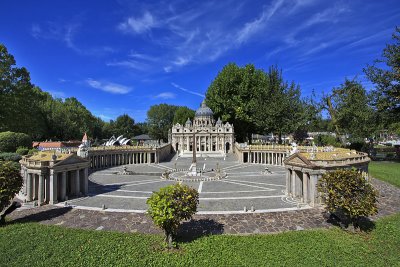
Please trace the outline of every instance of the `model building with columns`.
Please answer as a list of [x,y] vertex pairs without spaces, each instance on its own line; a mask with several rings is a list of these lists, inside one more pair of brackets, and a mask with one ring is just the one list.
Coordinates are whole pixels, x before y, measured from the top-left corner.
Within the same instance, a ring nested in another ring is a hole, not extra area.
[[29,202],[34,201],[39,205],[46,203],[54,204],[75,197],[79,197],[88,193],[88,177],[89,161],[74,154],[67,154],[54,151],[40,152],[31,156],[24,156],[21,161],[21,173],[24,183],[18,197],[22,200]]
[[195,136],[197,149],[195,149],[203,154],[223,154],[232,152],[232,148],[234,143],[234,127],[228,122],[224,123],[219,119],[215,122],[213,111],[206,105],[205,101],[203,101],[199,109],[195,112],[195,116],[193,122],[189,119],[186,122],[184,126],[178,123],[172,127],[171,136],[171,143],[174,150],[180,154],[187,152],[193,151],[193,136]]

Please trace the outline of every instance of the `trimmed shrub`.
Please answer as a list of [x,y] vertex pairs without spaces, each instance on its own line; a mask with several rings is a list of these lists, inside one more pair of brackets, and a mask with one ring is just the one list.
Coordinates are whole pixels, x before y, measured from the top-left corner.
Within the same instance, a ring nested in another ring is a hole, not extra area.
[[369,182],[365,179],[361,173],[355,170],[337,170],[325,173],[318,182],[318,190],[321,194],[322,200],[326,206],[326,210],[333,214],[342,214],[349,219],[350,219],[354,226],[358,226],[357,222],[362,217],[366,217],[377,213],[377,199],[378,193]]
[[15,195],[19,192],[21,188],[23,183],[23,179],[21,175],[19,170],[13,165],[13,162],[6,162],[0,161],[0,212],[9,205],[11,200],[13,199]]
[[178,228],[182,220],[187,220],[192,218],[193,214],[195,214],[197,210],[197,206],[199,202],[199,193],[194,189],[186,185],[176,184],[161,188],[158,192],[154,192],[147,201],[149,208],[147,212],[151,217],[157,226],[164,230],[165,234],[165,239],[169,248],[173,248],[173,242],[176,236]]
[[1,132],[0,135],[0,151],[3,152],[14,152],[16,151],[18,147],[31,147],[32,145],[32,141],[29,135],[28,135],[24,133],[19,133],[13,132],[7,131],[9,132]]
[[27,155],[29,151],[29,149],[27,147],[18,147],[16,151],[17,154],[22,155],[20,156]]

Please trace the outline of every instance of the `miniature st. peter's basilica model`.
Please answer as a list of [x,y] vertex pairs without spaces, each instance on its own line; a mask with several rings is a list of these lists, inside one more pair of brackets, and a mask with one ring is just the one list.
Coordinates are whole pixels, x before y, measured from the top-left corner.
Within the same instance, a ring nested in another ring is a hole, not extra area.
[[171,138],[171,143],[175,151],[180,154],[187,152],[193,151],[193,138],[195,135],[196,141],[197,151],[203,154],[215,155],[228,153],[232,152],[232,146],[234,143],[234,127],[229,122],[223,123],[219,118],[216,123],[213,116],[213,112],[206,104],[204,100],[199,108],[195,113],[194,122],[188,119],[184,125],[177,123],[172,127]]

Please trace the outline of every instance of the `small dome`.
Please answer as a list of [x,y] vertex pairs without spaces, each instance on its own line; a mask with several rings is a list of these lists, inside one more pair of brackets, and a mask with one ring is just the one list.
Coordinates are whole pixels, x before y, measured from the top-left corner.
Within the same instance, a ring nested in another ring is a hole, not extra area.
[[213,115],[213,113],[211,109],[206,105],[205,100],[203,100],[202,104],[201,102],[201,107],[195,112],[195,116],[198,117],[202,116],[203,117],[212,117]]

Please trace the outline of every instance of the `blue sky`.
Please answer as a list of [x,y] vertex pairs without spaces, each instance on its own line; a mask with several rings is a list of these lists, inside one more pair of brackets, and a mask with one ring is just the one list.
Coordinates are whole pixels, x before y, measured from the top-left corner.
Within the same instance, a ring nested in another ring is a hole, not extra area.
[[113,119],[126,112],[138,122],[146,120],[146,112],[151,105],[162,103],[182,105],[195,109],[199,106],[209,85],[225,64],[234,62],[242,66],[249,63],[266,70],[275,64],[282,68],[285,80],[293,80],[301,86],[303,96],[309,96],[314,88],[317,97],[341,84],[345,77],[351,78],[358,77],[368,89],[373,86],[365,79],[362,69],[368,63],[379,57],[386,43],[390,41],[396,25],[400,26],[400,0],[364,1],[281,0],[269,1],[244,0],[232,1],[132,1],[128,0],[110,1],[26,1],[4,0],[1,5],[0,28],[0,40],[14,56],[18,66],[25,66],[30,72],[33,83],[54,96],[63,98],[74,96],[94,114],[106,120]]

